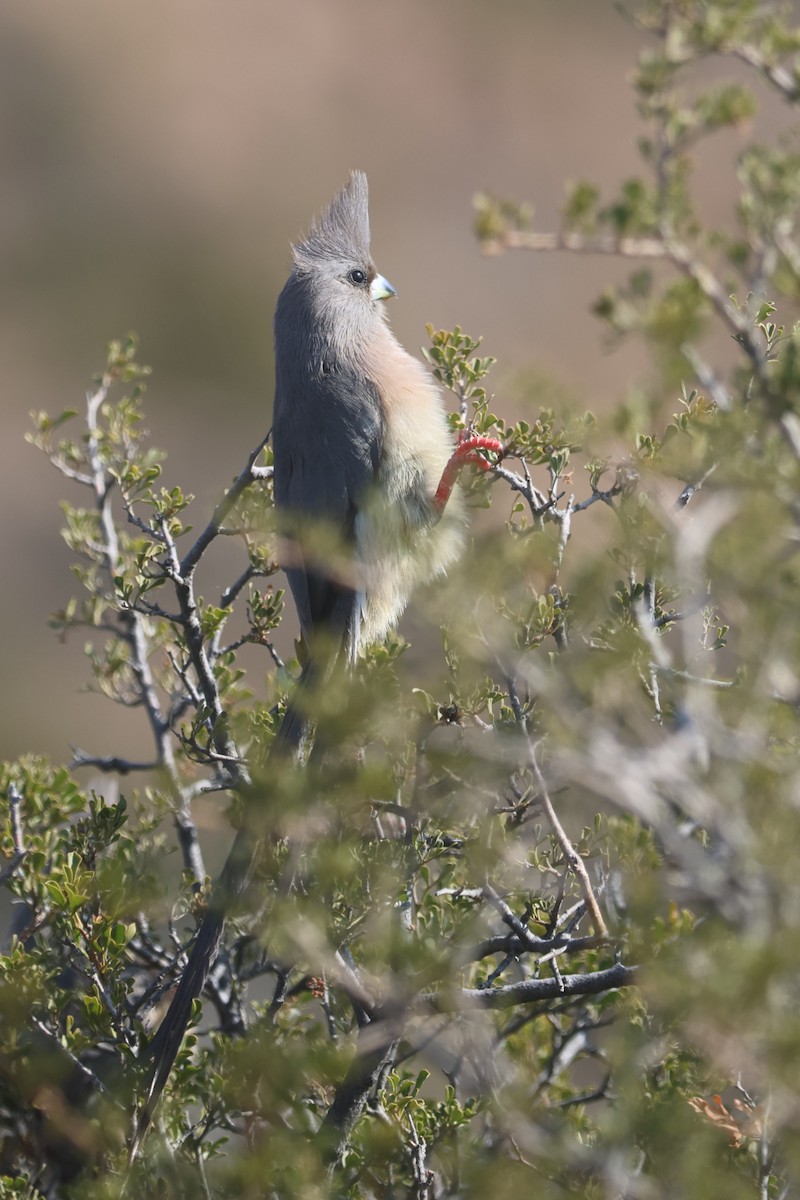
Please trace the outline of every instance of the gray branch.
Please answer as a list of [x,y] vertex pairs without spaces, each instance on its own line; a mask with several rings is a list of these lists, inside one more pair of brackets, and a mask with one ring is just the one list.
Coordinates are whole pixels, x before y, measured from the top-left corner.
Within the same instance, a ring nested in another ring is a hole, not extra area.
[[472,1007],[498,1009],[564,997],[596,995],[618,988],[631,986],[637,982],[638,969],[617,962],[613,967],[597,972],[563,975],[559,978],[525,980],[489,989],[464,989],[452,995],[446,994],[429,998],[432,1007],[440,1012]]

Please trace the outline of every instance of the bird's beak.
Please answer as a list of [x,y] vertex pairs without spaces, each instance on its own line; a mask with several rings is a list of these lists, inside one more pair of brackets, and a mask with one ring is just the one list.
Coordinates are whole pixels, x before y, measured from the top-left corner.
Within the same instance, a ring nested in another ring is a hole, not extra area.
[[396,295],[396,290],[383,276],[376,274],[370,285],[370,294],[372,299],[377,300],[385,300]]

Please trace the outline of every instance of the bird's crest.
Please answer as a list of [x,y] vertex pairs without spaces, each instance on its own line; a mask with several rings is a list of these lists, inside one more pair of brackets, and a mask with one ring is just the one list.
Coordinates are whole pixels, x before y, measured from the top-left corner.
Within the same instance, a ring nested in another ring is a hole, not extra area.
[[302,271],[314,266],[322,259],[352,261],[369,259],[370,234],[368,204],[368,183],[366,175],[360,171],[353,171],[348,185],[342,189],[311,227],[307,236],[292,247],[295,264]]

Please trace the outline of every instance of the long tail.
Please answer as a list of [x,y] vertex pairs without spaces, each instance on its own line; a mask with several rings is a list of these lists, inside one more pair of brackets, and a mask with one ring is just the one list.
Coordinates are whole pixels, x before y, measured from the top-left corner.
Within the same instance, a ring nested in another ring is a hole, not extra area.
[[[200,996],[217,955],[224,930],[226,914],[234,909],[246,890],[262,852],[263,838],[246,820],[239,830],[214,888],[208,910],[194,939],[187,963],[167,1013],[144,1053],[150,1065],[143,1103],[137,1118],[136,1129],[129,1156],[130,1164],[136,1159],[175,1061],[191,1016],[194,1000]],[[271,760],[284,759],[298,754],[309,732],[310,720],[303,708],[308,688],[313,682],[317,672],[307,663],[277,733],[269,755]]]

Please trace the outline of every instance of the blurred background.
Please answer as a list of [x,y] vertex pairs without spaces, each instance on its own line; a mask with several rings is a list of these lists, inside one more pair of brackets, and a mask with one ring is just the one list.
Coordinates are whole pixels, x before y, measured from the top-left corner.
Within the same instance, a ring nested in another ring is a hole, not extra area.
[[[609,194],[621,178],[638,171],[636,106],[626,78],[647,40],[619,16],[611,0],[404,0],[400,3],[316,0],[287,5],[256,0],[144,0],[125,6],[100,0],[30,0],[0,7],[0,353],[3,369],[1,648],[4,680],[0,752],[4,758],[35,750],[68,761],[70,748],[133,756],[148,750],[143,722],[84,690],[89,675],[79,636],[62,645],[47,627],[47,617],[74,593],[67,552],[60,537],[59,499],[86,502],[24,439],[30,410],[79,407],[109,340],[134,329],[141,338],[140,359],[154,368],[145,409],[153,441],[169,452],[163,479],[197,495],[192,520],[198,525],[269,425],[272,393],[271,312],[288,268],[290,243],[358,166],[370,175],[374,258],[398,290],[390,318],[401,341],[413,352],[426,341],[425,322],[484,336],[483,351],[501,360],[492,381],[501,412],[503,380],[530,365],[561,379],[583,406],[602,411],[622,396],[644,360],[634,348],[610,355],[589,306],[604,284],[626,273],[611,260],[522,255],[483,259],[472,236],[472,196],[483,189],[535,203],[537,229],[555,229],[566,182],[590,177]],[[712,221],[729,215],[736,134],[724,134],[702,160]]]

